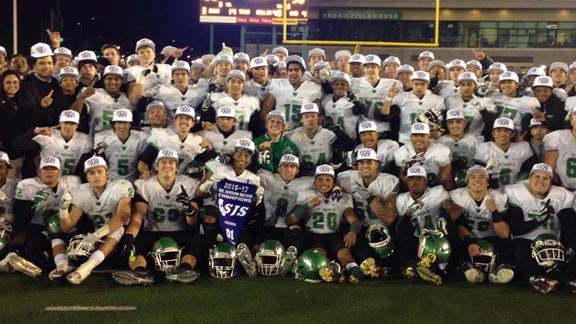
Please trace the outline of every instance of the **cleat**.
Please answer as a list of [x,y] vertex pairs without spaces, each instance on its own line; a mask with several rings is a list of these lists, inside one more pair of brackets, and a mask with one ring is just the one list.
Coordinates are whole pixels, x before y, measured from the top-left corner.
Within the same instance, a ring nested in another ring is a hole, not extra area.
[[319,274],[323,281],[331,283],[333,282],[337,282],[342,283],[345,279],[343,275],[342,276],[341,266],[337,263],[333,261],[331,261],[327,267],[319,270]]
[[31,262],[19,256],[16,253],[12,252],[7,255],[8,261],[11,267],[15,270],[25,274],[31,277],[36,277],[41,274],[42,270]]
[[416,270],[421,279],[432,283],[436,285],[441,285],[442,283],[442,278],[438,275],[433,272],[430,268],[422,266],[418,266]]
[[508,283],[513,279],[515,274],[513,270],[510,266],[504,265],[500,265],[495,271],[489,274],[489,280],[491,283],[504,284]]
[[423,267],[430,268],[432,264],[436,261],[436,255],[431,253],[426,255],[421,258],[417,265],[420,267]]
[[406,267],[402,272],[402,276],[407,279],[413,279],[416,275],[415,269],[412,267]]
[[558,284],[558,281],[544,276],[532,276],[529,280],[530,283],[536,291],[545,294],[555,290]]
[[166,273],[165,279],[169,282],[177,282],[185,284],[188,284],[193,282],[197,280],[200,276],[199,272],[193,270],[185,269],[178,269],[178,270],[168,273]]
[[374,258],[371,257],[366,259],[360,264],[360,268],[364,276],[372,278],[376,278],[380,277],[381,273],[380,272],[380,268],[376,266],[376,263]]
[[280,274],[284,275],[293,268],[295,262],[297,258],[298,252],[297,254],[297,249],[295,246],[291,246],[287,248],[285,255],[285,257]]
[[251,254],[249,249],[246,244],[240,243],[237,247],[237,258],[239,262],[240,262],[246,273],[251,278],[257,275],[256,263]]
[[348,281],[353,284],[358,284],[360,280],[356,277],[354,275],[350,275],[348,278]]
[[388,278],[390,275],[391,269],[392,268],[383,266],[381,269],[380,273],[380,277],[383,278]]
[[124,285],[151,285],[154,281],[152,276],[146,272],[136,271],[118,271],[112,273],[113,279],[117,282]]
[[464,272],[464,274],[468,282],[473,283],[480,283],[484,282],[485,278],[485,277],[484,273],[473,267],[468,269]]
[[576,280],[574,280],[566,282],[566,286],[570,292],[575,293],[576,293]]

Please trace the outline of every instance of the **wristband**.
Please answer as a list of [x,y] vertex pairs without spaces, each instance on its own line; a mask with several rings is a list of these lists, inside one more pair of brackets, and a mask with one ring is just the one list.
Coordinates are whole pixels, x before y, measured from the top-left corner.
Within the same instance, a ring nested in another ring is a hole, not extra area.
[[303,205],[294,210],[293,214],[299,219],[300,219],[305,216],[306,212],[310,209],[310,206],[308,204],[304,204],[306,205]]
[[62,220],[69,218],[69,214],[68,209],[60,209],[59,212],[59,219]]
[[492,218],[494,223],[496,223],[504,221],[503,217],[504,216],[497,211],[499,210],[494,210],[496,211],[492,212]]
[[359,222],[355,222],[350,225],[350,232],[356,233],[356,234],[360,232],[361,228],[361,226]]
[[464,243],[467,248],[472,244],[476,244],[477,242],[477,240],[473,238],[471,238],[468,234],[463,240]]
[[95,230],[94,234],[99,239],[109,234],[110,232],[109,227],[107,224],[103,226],[96,231]]

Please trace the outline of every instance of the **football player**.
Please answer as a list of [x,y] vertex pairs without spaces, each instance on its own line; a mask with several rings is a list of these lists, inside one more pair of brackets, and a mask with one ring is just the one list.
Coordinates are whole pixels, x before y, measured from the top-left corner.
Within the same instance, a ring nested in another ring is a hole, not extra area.
[[268,170],[274,173],[278,173],[279,162],[284,154],[289,154],[298,155],[298,148],[295,143],[286,137],[284,133],[286,126],[286,121],[284,113],[279,110],[271,110],[266,117],[266,133],[258,138],[254,139],[258,154],[258,163],[261,168]]
[[397,255],[403,276],[410,278],[414,277],[414,266],[422,279],[432,282],[438,285],[442,283],[442,277],[432,269],[430,265],[435,263],[441,272],[446,272],[447,260],[430,260],[424,255],[419,255],[420,261],[416,261],[416,253],[419,248],[419,237],[427,231],[435,231],[439,226],[445,236],[447,234],[445,228],[448,221],[442,213],[443,210],[447,212],[450,219],[455,220],[461,212],[459,207],[450,201],[449,194],[442,186],[427,187],[427,171],[422,166],[411,166],[406,172],[408,192],[399,194],[396,199],[396,206],[398,221],[396,225],[397,233]]
[[477,89],[477,95],[481,97],[489,97],[497,95],[500,93],[499,82],[499,78],[502,73],[507,72],[507,68],[505,64],[498,62],[494,62],[489,66],[487,70],[488,76],[488,82],[486,82]]
[[[358,150],[356,160],[357,170],[348,170],[337,175],[337,184],[346,192],[351,193],[354,203],[354,209],[363,225],[355,247],[353,248],[353,252],[358,256],[357,260],[362,260],[361,267],[365,275],[378,276],[378,272],[368,266],[370,262],[373,267],[381,265],[378,256],[370,246],[365,237],[368,227],[374,224],[389,226],[393,224],[396,218],[396,211],[395,200],[399,190],[399,179],[392,175],[379,172],[380,164],[380,159],[376,152],[370,148],[363,148]],[[373,259],[363,263],[370,258]]]
[[[357,283],[364,276],[360,268],[352,256],[351,249],[357,243],[357,235],[361,229],[361,224],[354,211],[353,202],[351,195],[342,191],[341,187],[335,186],[335,173],[332,167],[324,164],[317,167],[314,177],[314,190],[301,191],[298,196],[295,208],[289,212],[286,222],[287,226],[295,225],[303,221],[306,227],[305,238],[306,249],[317,248],[330,259],[337,259],[341,267],[345,268],[346,272],[350,273],[348,280],[353,283]],[[332,271],[321,274],[322,278],[329,282],[341,280],[339,274]],[[343,220],[349,227],[349,231],[343,236],[339,228]]]
[[543,139],[549,132],[546,122],[542,122],[535,118],[530,119],[529,131],[529,135],[527,138],[531,148],[539,163],[546,162],[544,161],[545,153],[545,143]]
[[330,77],[329,81],[333,90],[333,93],[326,96],[322,102],[322,105],[327,118],[331,118],[334,123],[341,127],[348,136],[353,139],[356,139],[356,131],[359,121],[367,111],[366,105],[354,95],[354,93],[350,92],[350,86],[351,80],[348,74],[341,72],[336,72]]
[[397,79],[402,83],[402,89],[404,92],[408,92],[412,90],[411,79],[412,74],[414,73],[414,69],[411,65],[405,64],[398,69],[398,75]]
[[321,87],[313,82],[303,80],[303,75],[306,70],[306,66],[303,59],[299,56],[292,55],[287,58],[286,62],[288,73],[288,80],[280,80],[277,86],[271,88],[268,95],[261,105],[260,116],[262,120],[265,120],[267,114],[272,110],[281,110],[285,112],[287,123],[287,130],[291,130],[300,125],[300,110],[304,103],[319,103],[321,95]]
[[308,103],[303,105],[300,111],[302,125],[287,134],[286,137],[296,144],[301,162],[301,166],[300,170],[302,174],[310,176],[314,174],[316,166],[327,163],[332,163],[336,165],[342,163],[341,152],[349,151],[354,148],[354,141],[338,126],[333,123],[329,119],[325,119],[323,123],[327,128],[322,127],[319,123],[320,115],[319,109],[317,105],[313,103]]
[[[450,199],[461,208],[462,216],[458,218],[457,225],[458,236],[464,244],[466,257],[465,274],[467,280],[472,283],[482,283],[487,275],[490,282],[504,284],[512,280],[514,273],[511,267],[512,261],[512,243],[510,237],[510,227],[505,220],[508,207],[506,195],[498,191],[488,189],[489,173],[483,166],[475,165],[466,171],[467,188],[460,188],[450,192]],[[481,261],[486,267],[477,267],[475,257],[486,257],[490,259]],[[489,242],[494,251],[483,250],[484,246],[481,241]]]
[[[325,51],[321,48],[316,47],[308,51],[308,66],[312,69],[319,62],[324,62],[326,59],[326,55]],[[304,73],[303,80],[306,81],[314,81],[315,79],[313,73],[313,71],[307,71]],[[288,63],[288,60],[285,61]]]
[[229,154],[233,152],[236,141],[241,138],[247,138],[252,139],[252,133],[248,131],[239,129],[237,126],[237,116],[236,109],[231,106],[220,106],[217,110],[215,127],[211,130],[203,130],[197,134],[207,139],[211,144],[215,152],[222,155]]
[[411,78],[412,82],[412,90],[409,92],[401,92],[401,87],[391,87],[378,112],[381,116],[382,120],[388,120],[391,126],[396,125],[400,128],[392,130],[392,133],[398,133],[398,137],[394,138],[405,144],[410,141],[410,131],[411,127],[417,120],[418,115],[429,110],[441,111],[445,110],[444,102],[443,98],[432,93],[428,88],[430,82],[430,78],[427,72],[419,71],[415,71]]
[[[166,280],[187,283],[195,281],[198,277],[198,273],[194,271],[199,259],[206,258],[199,235],[192,229],[198,227],[198,203],[192,200],[188,193],[195,193],[198,181],[182,175],[177,175],[177,168],[178,156],[175,150],[169,149],[161,149],[158,154],[155,165],[158,174],[147,180],[140,179],[135,182],[136,194],[133,200],[132,214],[122,241],[122,251],[125,257],[130,257],[129,264],[131,272],[120,272],[113,275],[116,280],[123,284],[149,284],[153,282],[153,278],[149,273],[147,267],[152,262],[146,257],[156,241],[164,237],[170,237],[183,247],[181,258],[177,260],[178,268],[164,269],[155,263],[156,270],[166,271]],[[176,258],[180,257],[179,251]]]
[[543,140],[545,148],[544,162],[552,167],[556,174],[558,182],[565,188],[569,190],[576,190],[576,150],[576,108],[575,106],[569,114],[571,129],[557,130],[546,135]]
[[158,100],[151,100],[146,106],[146,114],[145,119],[148,123],[148,124],[142,119],[140,123],[141,128],[146,134],[150,135],[153,129],[157,128],[162,130],[168,126],[168,119],[166,109],[164,103]]
[[95,146],[94,148],[100,156],[104,157],[109,167],[109,174],[110,180],[114,180],[122,178],[132,182],[138,178],[137,170],[137,166],[140,155],[145,151],[147,135],[144,132],[131,129],[131,124],[133,120],[133,116],[131,111],[127,109],[118,109],[113,111],[112,122],[113,130],[105,130],[95,134],[94,139]]
[[83,214],[91,220],[95,231],[86,235],[80,244],[90,247],[96,247],[95,251],[89,256],[88,260],[83,263],[74,271],[67,275],[67,279],[70,283],[79,284],[86,279],[99,264],[114,251],[124,232],[123,226],[128,220],[130,216],[130,204],[135,192],[131,183],[123,179],[109,181],[108,169],[104,159],[96,156],[89,159],[84,163],[84,169],[88,182],[63,195],[61,201],[59,213],[61,231],[68,234],[75,228]]
[[363,65],[365,58],[365,56],[361,54],[355,54],[351,56],[349,61],[350,65],[350,72],[351,78],[356,79],[362,78],[364,76],[364,72]]
[[407,182],[405,174],[407,169],[414,164],[418,164],[422,166],[426,169],[428,178],[428,185],[432,187],[440,184],[447,190],[454,189],[453,174],[451,163],[451,157],[449,148],[442,144],[436,143],[430,141],[430,129],[427,123],[413,123],[411,131],[411,142],[397,149],[394,155],[396,165],[399,169],[399,178],[405,186]]
[[[394,159],[394,155],[399,146],[396,141],[385,139],[379,139],[377,126],[375,122],[371,121],[364,121],[358,125],[358,136],[361,143],[357,145],[352,154],[351,162],[355,158],[358,151],[364,148],[368,148],[374,150],[377,154],[379,162],[379,169],[383,172],[395,173],[391,169]],[[352,162],[352,167],[355,165]]]
[[485,142],[478,145],[474,159],[480,164],[485,166],[491,173],[491,188],[497,188],[501,185],[506,185],[515,183],[519,177],[525,179],[524,172],[529,172],[531,167],[538,161],[527,142],[520,142],[512,143],[512,139],[514,135],[514,124],[512,120],[508,118],[499,118],[495,120],[492,132],[494,140],[490,142]]
[[465,68],[466,64],[463,60],[459,59],[455,59],[446,64],[446,68],[448,69],[448,80],[444,80],[439,82],[434,88],[434,92],[441,96],[445,98],[452,96],[459,96],[458,79],[459,75],[465,72]]
[[189,85],[190,73],[190,65],[185,61],[178,60],[173,63],[171,67],[173,84],[163,85],[159,86],[156,98],[162,101],[165,105],[168,115],[168,124],[173,124],[174,122],[176,108],[181,105],[188,105],[192,107],[198,107],[203,101],[207,94],[205,89],[201,87],[194,87]]
[[364,102],[368,111],[364,120],[372,120],[376,122],[380,138],[398,139],[395,137],[396,129],[390,128],[394,125],[389,124],[389,120],[380,115],[380,111],[388,97],[390,92],[393,87],[397,91],[402,90],[402,85],[398,80],[385,78],[380,78],[381,64],[381,60],[379,56],[370,54],[365,56],[363,65],[364,71],[364,77],[359,79],[354,79],[351,84],[350,88],[353,93]]
[[418,56],[418,66],[421,71],[425,71],[428,72],[430,68],[430,64],[435,58],[434,53],[430,51],[425,50],[425,51],[420,52]]
[[250,76],[250,80],[246,81],[244,88],[244,92],[246,95],[253,96],[257,97],[261,103],[268,95],[270,89],[275,83],[274,79],[269,79],[269,70],[267,62],[265,58],[261,57],[256,57],[251,60],[250,65],[250,69],[247,74]]
[[176,120],[175,129],[165,128],[164,129],[154,128],[150,136],[147,140],[149,144],[142,155],[138,164],[138,169],[143,179],[147,179],[151,177],[151,167],[158,153],[159,149],[164,148],[169,148],[173,149],[178,153],[179,159],[179,172],[184,174],[191,163],[195,162],[203,163],[215,157],[216,155],[212,148],[211,144],[204,138],[190,132],[195,122],[195,113],[193,108],[189,106],[184,105],[178,107],[175,114]]
[[575,195],[564,188],[552,185],[553,169],[545,163],[534,164],[530,172],[529,182],[510,185],[505,187],[505,192],[508,196],[510,207],[507,217],[514,240],[514,259],[522,282],[529,282],[538,292],[547,293],[557,288],[560,281],[573,291],[576,291],[576,267],[573,259],[568,259],[569,251],[576,249],[576,236],[574,222],[576,216],[573,207]]

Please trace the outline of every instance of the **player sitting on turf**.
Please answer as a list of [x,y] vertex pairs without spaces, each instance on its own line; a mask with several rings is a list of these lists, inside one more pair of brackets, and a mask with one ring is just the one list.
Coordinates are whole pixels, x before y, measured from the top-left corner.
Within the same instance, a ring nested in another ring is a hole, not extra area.
[[113,252],[124,232],[123,226],[128,220],[130,216],[130,207],[131,199],[135,194],[131,183],[121,179],[109,182],[107,165],[102,157],[94,157],[87,160],[84,164],[84,169],[88,182],[63,195],[60,206],[60,225],[62,232],[67,233],[72,232],[82,217],[88,217],[92,223],[95,231],[84,236],[80,244],[83,250],[90,251],[97,247],[96,251],[91,253],[87,261],[83,263],[73,272],[67,275],[67,280],[74,284],[79,284],[89,276],[93,270],[108,256]]
[[[349,276],[348,280],[353,283],[357,283],[364,276],[360,268],[352,256],[351,249],[357,242],[357,235],[361,229],[361,225],[354,211],[353,202],[351,195],[342,191],[341,187],[335,186],[335,176],[334,169],[328,165],[321,165],[316,168],[314,183],[314,190],[306,190],[299,193],[295,207],[288,215],[285,223],[290,226],[304,222],[306,227],[305,238],[305,249],[311,249],[316,248],[331,259],[337,259],[341,266],[329,268],[321,275],[326,282],[340,281],[340,267],[344,267]],[[349,226],[349,232],[343,236],[340,227],[343,219]]]
[[[187,283],[195,281],[198,277],[198,273],[194,271],[199,259],[206,258],[199,235],[192,228],[198,227],[198,204],[191,199],[188,193],[195,193],[198,181],[183,175],[177,175],[177,167],[178,155],[173,149],[161,149],[158,154],[155,165],[158,174],[147,180],[140,179],[135,182],[136,194],[133,200],[132,216],[123,238],[121,248],[125,257],[130,257],[129,266],[132,271],[125,271],[113,273],[115,280],[122,284],[149,284],[153,283],[153,278],[149,273],[147,267],[151,263],[147,256],[151,256],[154,260],[155,270],[165,272],[166,280]],[[175,263],[165,267],[156,260],[162,253],[178,252]],[[173,242],[184,248],[178,248]],[[148,255],[154,249],[158,250]],[[170,248],[178,251],[169,251]]]

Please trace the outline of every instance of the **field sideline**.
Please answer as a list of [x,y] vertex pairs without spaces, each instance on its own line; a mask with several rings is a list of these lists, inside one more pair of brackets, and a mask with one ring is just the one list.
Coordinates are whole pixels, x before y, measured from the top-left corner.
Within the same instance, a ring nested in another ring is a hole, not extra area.
[[[311,284],[297,281],[291,278],[253,278],[241,277],[225,280],[204,276],[191,285],[160,283],[147,287],[135,286],[129,287],[117,285],[107,274],[93,274],[81,286],[57,285],[44,278],[33,279],[20,274],[2,274],[1,279],[0,297],[3,313],[0,323],[262,323],[464,323],[576,323],[576,296],[563,291],[543,296],[528,287],[517,287],[488,285],[474,286],[465,282],[452,283],[437,287],[418,281],[411,283],[401,280],[362,282],[358,285],[344,284]],[[137,311],[46,311],[47,306],[125,306],[136,307]]]

